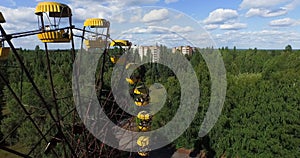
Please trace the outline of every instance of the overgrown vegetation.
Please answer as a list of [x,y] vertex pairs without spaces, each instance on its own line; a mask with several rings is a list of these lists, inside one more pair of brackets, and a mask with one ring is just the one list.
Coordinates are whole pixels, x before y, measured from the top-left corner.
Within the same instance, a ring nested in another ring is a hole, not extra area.
[[[207,156],[214,156],[219,157],[224,154],[228,157],[296,157],[300,155],[300,65],[300,52],[288,46],[283,50],[259,50],[255,49],[241,50],[224,48],[220,49],[225,64],[228,85],[226,99],[222,113],[217,123],[208,135],[203,138],[198,138],[198,131],[210,101],[210,83],[209,71],[205,62],[198,50],[188,57],[197,75],[201,91],[201,97],[197,115],[188,130],[173,143],[177,147],[192,148],[205,151]],[[0,99],[1,139],[16,127],[21,126],[1,145],[12,146],[17,144],[31,150],[41,137],[33,125],[28,119],[24,120],[26,116],[3,82],[0,80]],[[25,106],[44,133],[52,126],[53,122],[25,76],[21,78],[22,72],[13,56],[7,61],[1,61],[1,74],[4,75]],[[155,116],[153,122],[153,128],[159,128],[172,119],[180,103],[180,85],[176,77],[171,70],[164,66],[147,64],[146,82],[147,87],[156,82],[162,83],[167,91],[167,100],[164,106]],[[71,87],[72,63],[70,51],[50,51],[50,56],[54,83],[58,98],[59,111],[63,115],[68,113],[74,106]],[[18,50],[22,57],[35,82],[46,99],[54,114],[55,113],[47,70],[45,52],[37,47],[35,50]],[[43,157],[45,142],[41,140],[41,143],[31,155],[35,157]],[[108,63],[104,79],[105,83],[105,88],[109,88],[112,65]],[[71,131],[72,116],[64,118],[64,131]],[[48,138],[57,132],[54,128],[47,137]],[[59,145],[56,150],[63,151]]]

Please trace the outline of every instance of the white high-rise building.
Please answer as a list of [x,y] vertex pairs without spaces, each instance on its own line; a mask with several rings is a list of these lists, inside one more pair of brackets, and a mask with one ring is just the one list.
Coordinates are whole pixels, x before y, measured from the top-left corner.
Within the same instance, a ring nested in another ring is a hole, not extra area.
[[176,53],[174,52],[178,51],[183,54],[186,55],[192,55],[193,51],[193,47],[189,46],[178,46],[180,47],[176,47],[172,48],[172,53]]
[[134,53],[137,49],[138,51],[138,52],[141,58],[141,60],[149,54],[151,56],[147,58],[150,59],[151,59],[152,62],[158,62],[160,57],[160,50],[158,46],[135,46],[137,45],[133,46],[132,47]]

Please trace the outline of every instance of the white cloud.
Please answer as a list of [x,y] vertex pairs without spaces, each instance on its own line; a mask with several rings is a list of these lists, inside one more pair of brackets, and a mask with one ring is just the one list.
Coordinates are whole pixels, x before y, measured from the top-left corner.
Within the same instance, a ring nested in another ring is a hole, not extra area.
[[167,4],[172,3],[179,1],[180,0],[165,0],[164,2]]
[[114,16],[109,20],[114,21],[115,21],[120,24],[126,22],[126,19],[125,19],[123,14],[118,15],[120,16]]
[[194,31],[194,29],[193,28],[189,26],[183,27],[176,25],[173,26],[169,29],[171,30],[169,31],[181,33],[185,33]]
[[18,8],[8,8],[0,6],[0,9],[6,20],[6,21],[17,22],[15,21],[22,22],[36,22],[37,20],[35,13],[34,15],[35,9],[35,8],[22,7]]
[[282,18],[284,19],[279,19],[271,21],[269,24],[271,26],[282,27],[286,27],[295,25],[299,24],[299,21],[289,18]]
[[296,7],[300,5],[300,1],[298,0],[293,0],[293,1],[285,6],[283,7],[286,8],[288,10],[292,10],[296,8]]
[[251,10],[250,8],[246,14],[246,17],[258,16],[265,17],[274,17],[283,15],[287,14],[288,11],[286,10],[288,9],[282,8],[276,10],[272,10],[260,8],[251,8]]
[[220,24],[225,22],[229,20],[236,19],[238,16],[238,14],[236,10],[228,9],[217,9],[213,11],[209,14],[209,15],[204,21],[205,24]]
[[208,30],[213,30],[218,28],[219,26],[220,25],[212,24],[207,24],[209,25],[205,25],[204,28]]
[[247,27],[247,24],[241,23],[235,23],[231,24],[224,24],[220,25],[220,29],[227,30],[237,30],[242,29]]
[[75,4],[73,3],[69,5],[72,9],[73,15],[73,20],[74,22],[83,23],[84,20],[88,18],[93,18],[95,17],[102,18],[106,19],[111,13],[111,11],[112,9],[95,2],[92,4],[91,5],[95,7],[92,7],[84,5],[80,6],[76,6],[79,4],[77,3]]
[[166,46],[172,47],[180,45],[189,45],[189,44],[186,38],[184,38],[184,37],[177,34],[160,34],[162,35],[157,35],[155,39],[161,44],[168,45]]
[[132,11],[132,14],[129,21],[132,23],[141,21],[142,19],[142,9],[136,9]]
[[148,26],[146,27],[135,27],[128,30],[122,32],[121,34],[129,34],[127,33],[132,34],[164,34],[170,32],[169,30],[166,30],[166,28],[164,28],[156,26]]
[[155,10],[151,10],[149,13],[145,14],[143,18],[142,19],[143,22],[150,23],[164,20],[168,18],[168,10],[166,9],[153,9]]
[[118,0],[87,0],[83,1],[75,0],[69,0],[71,4],[67,4],[72,8],[74,14],[73,18],[75,22],[80,22],[82,23],[85,19],[89,18],[94,17],[104,18],[111,17],[115,20],[117,20],[120,22],[124,22],[124,20],[133,21],[135,22],[140,21],[141,17],[132,17],[134,15],[129,14],[129,19],[128,20],[126,15],[123,19],[117,17],[113,17],[114,15],[115,14],[120,15],[122,11],[135,8],[135,9],[142,5],[147,5],[154,4],[160,0],[126,0],[122,1]]
[[[70,1],[72,5],[79,7],[91,8],[95,8],[93,7],[95,6],[101,5],[107,7],[114,10],[111,11],[114,11],[131,8],[132,7],[140,6],[141,5],[145,5],[154,4],[160,0],[100,0],[102,1],[96,0],[87,0],[83,1],[75,0],[68,0]],[[94,6],[92,7],[90,6]]]
[[231,47],[236,45],[239,48],[252,48],[256,47],[262,49],[282,49],[288,44],[290,44],[295,47],[299,47],[300,45],[299,46],[300,33],[295,31],[287,31],[271,30],[249,31],[244,32],[242,31],[237,31],[233,30],[235,31],[229,31],[222,33],[213,35],[213,37],[219,47],[223,46],[227,46]]
[[6,21],[7,22],[3,25],[5,29],[6,29],[8,33],[26,31],[35,29],[38,29],[37,20],[37,16],[34,14],[35,8],[29,8],[25,7],[19,8],[8,8],[0,6],[0,9]]
[[268,8],[273,7],[278,5],[283,4],[290,1],[291,0],[242,0],[244,1],[240,4],[240,8],[242,9],[259,8]]
[[185,15],[181,13],[177,13],[179,14],[175,15],[176,20],[177,19],[184,18],[185,16]]

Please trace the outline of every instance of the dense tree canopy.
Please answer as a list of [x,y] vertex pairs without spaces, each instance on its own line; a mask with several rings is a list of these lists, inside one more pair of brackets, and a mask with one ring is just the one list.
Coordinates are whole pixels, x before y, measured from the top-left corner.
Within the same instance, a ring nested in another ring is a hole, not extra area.
[[[201,54],[202,49],[196,49],[192,56],[186,56],[195,70],[199,82],[201,93],[198,111],[189,129],[173,143],[177,148],[181,147],[202,150],[209,156],[219,157],[224,154],[228,157],[298,157],[300,153],[300,60],[300,54],[299,50],[293,50],[289,45],[283,50],[260,50],[256,49],[240,50],[236,48],[232,50],[225,48],[219,49],[225,64],[227,79],[227,91],[226,98],[222,113],[216,124],[207,136],[199,139],[198,135],[199,129],[208,108],[211,94],[211,84],[209,70]],[[40,139],[39,133],[28,119],[4,83],[0,79],[0,114],[1,126],[0,139],[18,126],[20,127],[6,140],[5,145],[10,146],[21,144],[29,149]],[[37,96],[28,80],[23,76],[25,74],[11,55],[8,61],[1,61],[1,73],[9,81],[10,85],[22,101],[42,130],[48,129],[54,124]],[[152,129],[160,128],[170,121],[175,114],[180,103],[180,84],[177,78],[169,68],[160,64],[145,64],[147,70],[145,82],[148,87],[157,82],[163,85],[167,93],[165,105],[153,118]],[[58,100],[59,109],[62,115],[68,113],[74,106],[72,98],[72,85],[71,81],[72,63],[70,51],[62,50],[51,51],[50,59],[52,67],[53,80],[58,98],[64,98]],[[19,50],[26,66],[40,90],[50,104],[50,108],[55,113],[54,108],[55,104],[51,97],[51,93],[45,58],[45,52],[38,47],[34,50]],[[113,64],[109,63],[105,67],[104,84],[105,89],[110,88],[110,80]],[[71,130],[72,117],[65,117],[64,122],[64,130]],[[41,152],[31,153],[36,157],[43,157],[44,141],[38,148]],[[105,110],[109,111],[117,107],[113,102],[111,107],[106,105]],[[165,52],[172,53],[166,47],[160,46]],[[57,131],[53,128],[50,135],[54,135]],[[142,59],[149,61],[151,57],[147,56]],[[181,64],[174,59],[174,63]],[[179,67],[184,70],[186,66]]]

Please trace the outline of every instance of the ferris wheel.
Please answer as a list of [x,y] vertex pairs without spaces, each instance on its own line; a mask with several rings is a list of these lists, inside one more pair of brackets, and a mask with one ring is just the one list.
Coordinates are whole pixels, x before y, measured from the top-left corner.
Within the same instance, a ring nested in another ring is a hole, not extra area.
[[[134,101],[135,105],[128,106],[146,106],[151,102],[149,94],[149,90],[144,83],[145,77],[145,68],[142,66],[137,68],[135,63],[129,62],[122,55],[130,51],[132,43],[128,40],[120,39],[115,40],[111,39],[109,31],[110,27],[110,23],[108,20],[99,18],[90,18],[85,21],[82,28],[76,28],[72,22],[72,11],[70,7],[65,4],[54,2],[39,2],[36,7],[35,13],[38,19],[38,29],[31,31],[27,31],[7,34],[4,28],[0,25],[1,36],[0,51],[0,61],[7,61],[12,60],[11,63],[18,64],[18,68],[21,69],[25,76],[20,81],[22,86],[24,80],[30,84],[32,92],[37,99],[40,105],[30,105],[22,100],[23,96],[22,88],[20,94],[11,84],[5,75],[0,72],[0,78],[7,88],[15,102],[14,106],[18,107],[24,116],[19,123],[4,136],[0,143],[0,149],[21,157],[133,157],[137,154],[143,157],[149,156],[149,151],[148,147],[150,142],[149,137],[145,136],[140,137],[136,143],[141,150],[137,153],[131,153],[123,152],[108,146],[98,140],[87,130],[76,112],[76,108],[72,100],[72,96],[61,93],[60,91],[72,92],[70,85],[58,90],[53,69],[56,57],[53,52],[48,47],[52,44],[58,47],[60,43],[70,43],[70,63],[71,67],[75,61],[76,57],[80,58],[83,53],[94,53],[99,54],[99,61],[100,65],[97,74],[95,84],[98,97],[108,116],[120,126],[126,129],[143,132],[151,130],[152,114],[148,111],[140,111],[138,116],[132,116],[119,109],[114,99],[110,89],[106,89],[104,81],[104,77],[109,65],[118,64],[123,64],[124,70],[129,69],[138,70],[126,79],[126,80],[131,87],[130,94]],[[43,85],[49,88],[46,94],[43,89],[32,74],[30,67],[27,66],[22,53],[18,51],[12,42],[13,39],[35,35],[44,45],[43,58],[47,73],[45,77],[48,81]],[[30,125],[35,132],[37,139],[25,152],[4,145],[7,139],[17,132],[24,124]],[[45,112],[43,119],[48,120],[49,124],[44,124],[39,122],[40,116],[36,116],[29,107],[39,109]],[[81,39],[81,44],[80,49],[76,54],[74,39],[77,37]],[[0,17],[0,23],[6,23],[4,16],[1,12]],[[81,31],[82,35],[75,35],[73,30]],[[81,74],[80,70],[75,67],[76,73]],[[74,79],[76,86],[78,81]]]

